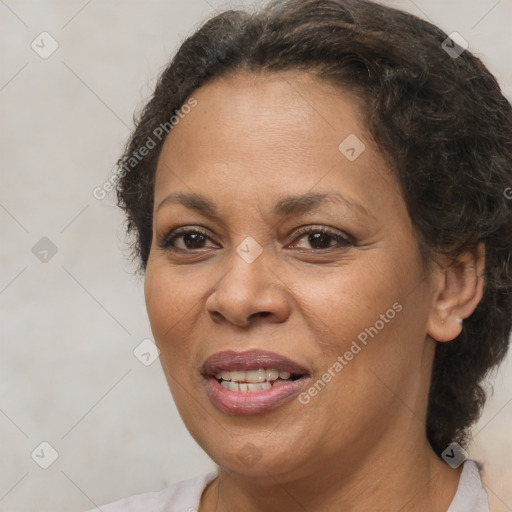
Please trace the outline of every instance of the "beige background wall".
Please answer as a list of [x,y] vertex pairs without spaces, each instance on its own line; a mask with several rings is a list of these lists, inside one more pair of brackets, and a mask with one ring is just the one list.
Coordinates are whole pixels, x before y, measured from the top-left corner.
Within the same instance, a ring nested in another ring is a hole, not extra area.
[[[0,240],[0,511],[76,512],[127,495],[155,489],[214,468],[212,463],[188,435],[174,407],[158,361],[146,368],[132,352],[151,333],[145,313],[141,281],[130,275],[131,267],[124,257],[122,219],[111,198],[96,200],[91,191],[106,180],[132,125],[132,113],[147,98],[156,77],[177,45],[201,20],[226,3],[214,0],[132,1],[1,0],[0,5],[0,127],[1,133]],[[459,31],[499,78],[508,97],[512,97],[511,46],[512,0],[398,0],[389,3],[435,21],[448,32]],[[510,357],[497,376],[495,394],[477,428],[471,455],[487,461],[488,479],[497,511],[512,510],[512,366]],[[47,470],[40,467],[52,461],[52,453],[45,440],[55,449],[59,456]],[[57,41],[58,49],[44,60],[53,47]]]

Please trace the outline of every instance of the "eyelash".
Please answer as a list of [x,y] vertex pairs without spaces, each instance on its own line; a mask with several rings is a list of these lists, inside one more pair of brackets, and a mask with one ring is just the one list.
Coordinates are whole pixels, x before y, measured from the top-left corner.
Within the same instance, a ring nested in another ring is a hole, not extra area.
[[[205,248],[193,249],[186,249],[178,248],[173,245],[176,239],[188,234],[198,234],[211,241],[211,237],[205,232],[196,228],[192,229],[188,228],[178,228],[172,230],[161,238],[158,242],[159,249],[170,250],[177,252],[192,252],[195,250],[201,251]],[[337,233],[329,229],[322,227],[315,228],[307,227],[296,231],[294,241],[305,235],[317,233],[321,233],[327,235],[338,243],[338,246],[329,247],[321,249],[309,249],[315,252],[324,252],[355,245],[348,237],[344,237]]]

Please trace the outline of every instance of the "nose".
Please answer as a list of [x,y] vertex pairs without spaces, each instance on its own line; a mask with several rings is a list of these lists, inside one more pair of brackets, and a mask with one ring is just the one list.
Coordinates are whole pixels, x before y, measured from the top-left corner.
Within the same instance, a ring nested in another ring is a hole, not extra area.
[[217,324],[228,323],[241,327],[247,327],[258,322],[283,323],[290,315],[290,304],[286,285],[279,277],[276,271],[272,269],[272,264],[266,256],[264,251],[254,262],[248,263],[235,253],[228,263],[230,267],[223,274],[212,293],[206,301],[206,308],[212,320]]

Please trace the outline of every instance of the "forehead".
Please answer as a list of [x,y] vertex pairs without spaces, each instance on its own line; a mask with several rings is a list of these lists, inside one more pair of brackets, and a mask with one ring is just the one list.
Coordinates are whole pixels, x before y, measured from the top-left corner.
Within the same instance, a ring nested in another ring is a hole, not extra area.
[[[209,144],[214,139],[222,144],[222,151],[231,143],[237,144],[236,151],[232,151],[232,158],[254,148],[257,153],[263,146],[269,150],[267,157],[280,156],[319,146],[336,150],[340,141],[349,134],[356,133],[363,139],[367,136],[361,112],[361,102],[353,95],[336,88],[308,74],[300,74],[296,71],[259,74],[240,73],[217,78],[195,91],[193,95],[198,105],[171,131],[164,146],[194,145],[188,149],[201,148],[204,156],[215,153],[216,148]],[[239,146],[241,139],[246,143]],[[311,142],[305,145],[306,140]]]
[[280,191],[299,194],[320,186],[323,192],[330,188],[346,188],[357,196],[365,195],[369,188],[379,187],[384,194],[387,186],[395,195],[398,191],[396,181],[371,141],[363,120],[360,101],[353,96],[312,76],[294,71],[264,75],[238,74],[216,79],[194,92],[193,97],[198,103],[168,135],[159,160],[155,193],[155,204],[173,190],[198,192],[197,187],[220,196],[237,192],[238,197],[257,194],[266,196]]

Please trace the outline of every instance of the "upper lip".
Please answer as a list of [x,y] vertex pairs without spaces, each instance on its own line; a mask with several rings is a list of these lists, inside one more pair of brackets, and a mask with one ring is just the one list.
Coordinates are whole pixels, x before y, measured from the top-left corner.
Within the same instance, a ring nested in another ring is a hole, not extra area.
[[260,368],[284,371],[298,375],[304,375],[308,373],[306,369],[296,362],[284,356],[271,352],[259,350],[253,350],[240,352],[229,350],[216,353],[208,357],[204,362],[201,368],[201,373],[207,376],[211,376],[223,371],[246,371]]

